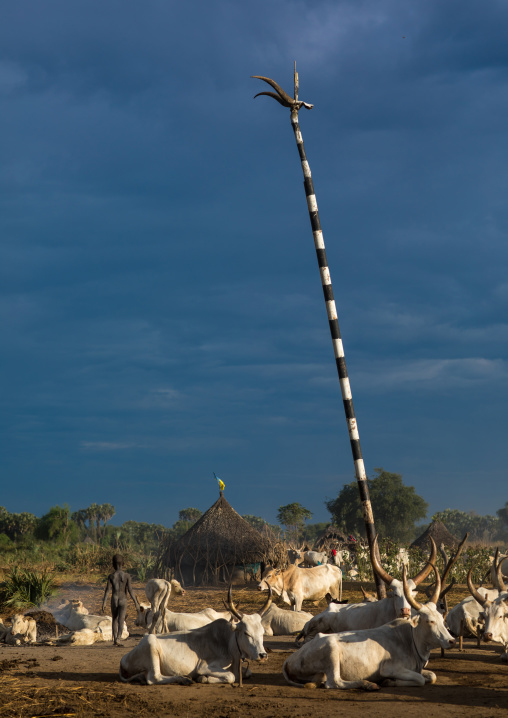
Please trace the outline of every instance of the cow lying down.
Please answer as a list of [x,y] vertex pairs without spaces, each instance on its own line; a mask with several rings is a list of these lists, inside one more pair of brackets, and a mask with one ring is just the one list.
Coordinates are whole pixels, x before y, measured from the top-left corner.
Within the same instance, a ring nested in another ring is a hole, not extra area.
[[[239,612],[233,603],[230,587],[228,595],[227,608],[238,621],[234,624],[223,619],[219,619],[207,625],[188,632],[180,632],[158,636],[151,634],[145,635],[138,645],[121,659],[119,672],[121,680],[125,682],[141,682],[149,685],[175,683],[187,686],[194,681],[202,683],[232,683],[241,681],[241,660],[246,659],[258,661],[266,660],[267,655],[263,646],[263,629],[261,621],[271,602],[271,591],[267,602],[259,614],[245,615]],[[250,675],[250,670],[242,672],[246,678]]]
[[0,618],[0,641],[10,645],[21,645],[25,643],[35,643],[37,639],[37,628],[36,621],[29,616],[24,616],[20,614],[15,614],[12,618],[10,627],[5,626]]
[[[108,616],[91,615],[79,600],[73,600],[65,602],[52,611],[55,620],[62,625],[71,630],[71,634],[65,634],[56,639],[52,639],[46,642],[49,645],[92,645],[93,643],[113,640],[112,629],[112,619]],[[125,624],[121,638],[126,639],[130,635]]]
[[434,683],[437,679],[433,672],[423,669],[429,659],[431,649],[439,647],[448,649],[454,645],[455,641],[444,625],[443,616],[437,611],[436,604],[440,591],[440,579],[436,570],[436,589],[430,601],[425,605],[419,604],[411,595],[404,566],[403,580],[405,596],[417,613],[411,618],[398,618],[380,627],[328,635],[320,633],[287,659],[283,666],[283,675],[289,685],[300,686],[307,684],[315,686],[324,684],[326,688],[346,689],[361,688],[368,690],[377,690],[379,681],[392,686],[422,686],[426,683]]
[[[196,613],[189,613],[173,612],[168,609],[165,610],[165,623],[166,629],[164,633],[193,630],[208,624],[215,620],[222,618],[228,620],[232,617],[228,611],[220,612],[208,608]],[[146,604],[140,604],[135,622],[135,625],[148,629],[152,626],[153,610]],[[163,622],[159,620],[157,623],[155,633],[162,633]]]
[[262,624],[265,634],[269,636],[288,635],[299,633],[308,621],[313,618],[312,614],[302,611],[292,611],[282,609],[273,604],[265,612],[262,618]]

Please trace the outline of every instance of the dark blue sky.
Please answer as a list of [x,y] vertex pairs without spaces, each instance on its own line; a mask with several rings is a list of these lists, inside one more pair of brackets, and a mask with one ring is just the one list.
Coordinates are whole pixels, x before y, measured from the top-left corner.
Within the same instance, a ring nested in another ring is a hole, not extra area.
[[45,512],[52,504],[67,502],[74,511],[95,501],[115,504],[117,522],[132,519],[173,524],[181,507],[208,508],[218,495],[213,470],[226,482],[226,497],[240,513],[258,514],[274,522],[278,506],[297,500],[314,512],[314,520],[328,520],[324,502],[355,476],[289,112],[267,97],[252,98],[265,87],[252,74],[271,76],[291,92],[293,60],[298,62],[301,98],[316,105],[300,119],[318,200],[367,471],[379,466],[398,472],[431,504],[429,513],[449,507],[492,514],[508,500],[506,434],[508,322],[507,227],[508,6],[503,2],[372,0],[218,2],[21,0],[3,6],[0,29],[1,225],[1,503],[11,511]]

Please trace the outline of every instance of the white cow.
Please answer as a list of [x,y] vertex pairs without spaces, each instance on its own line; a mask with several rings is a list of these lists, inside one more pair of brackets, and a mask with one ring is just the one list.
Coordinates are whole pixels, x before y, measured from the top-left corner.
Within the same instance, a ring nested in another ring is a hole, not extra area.
[[[409,617],[411,613],[411,606],[405,595],[403,582],[390,576],[381,566],[377,558],[375,550],[377,538],[371,550],[371,559],[374,570],[387,584],[389,589],[389,595],[384,599],[373,602],[365,602],[353,604],[338,604],[330,603],[327,609],[310,620],[296,639],[296,643],[303,639],[307,642],[314,638],[318,633],[333,633],[345,631],[374,628],[390,622],[399,617]],[[431,553],[428,565],[413,578],[408,580],[408,588],[412,596],[416,594],[418,585],[429,575],[437,554],[437,549],[435,543],[431,537]]]
[[436,675],[424,669],[433,647],[451,648],[456,643],[444,625],[443,618],[436,608],[440,586],[440,580],[436,569],[437,588],[430,602],[424,605],[415,602],[403,569],[403,582],[406,598],[417,613],[411,618],[399,618],[385,625],[370,629],[346,632],[332,635],[320,634],[312,641],[290,656],[283,665],[283,674],[288,684],[301,687],[306,684],[324,684],[326,688],[347,689],[360,688],[377,691],[379,682],[394,686],[422,686],[426,683],[435,683]]
[[497,582],[499,586],[499,594],[497,598],[490,600],[485,598],[474,588],[471,578],[472,569],[469,570],[467,578],[468,587],[473,596],[481,605],[483,609],[482,617],[485,622],[483,633],[483,640],[486,642],[497,642],[502,644],[503,648],[501,660],[508,662],[508,589],[503,582],[501,560],[497,567]]
[[37,639],[37,632],[36,621],[32,618],[28,616],[26,617],[20,614],[17,614],[12,617],[11,626],[5,626],[0,618],[0,641],[10,645],[21,645],[24,643],[35,643]]
[[[266,660],[267,654],[263,646],[263,634],[262,617],[271,604],[271,590],[268,600],[259,614],[242,615],[233,604],[230,587],[228,595],[228,608],[238,621],[236,625],[223,619],[219,619],[207,625],[188,632],[175,633],[158,637],[152,634],[145,635],[138,645],[120,660],[120,679],[125,682],[140,681],[149,685],[177,683],[183,685],[188,685],[194,681],[202,683],[232,683],[241,681],[241,663],[243,659],[259,661]],[[249,670],[244,675],[249,676]]]
[[68,634],[64,634],[55,639],[50,639],[44,642],[48,645],[64,645],[83,646],[92,645],[99,642],[111,641],[113,639],[112,632],[112,626],[111,622],[102,624],[99,624],[95,629],[85,628],[72,632]]
[[320,565],[324,565],[328,563],[328,557],[325,552],[311,551],[307,551],[303,553],[303,561],[304,565],[311,567],[315,567]]
[[[165,610],[165,619],[166,633],[192,630],[199,627],[206,625],[217,619],[222,618],[230,621],[231,615],[229,612],[218,612],[210,608],[196,613],[185,613],[173,612],[168,609]],[[152,624],[153,613],[150,606],[141,603],[136,620],[135,625],[146,628],[150,628]],[[160,628],[162,623],[160,620],[156,629]],[[155,633],[160,633],[157,629]]]
[[29,616],[24,616],[21,614],[15,614],[12,618],[11,630],[13,637],[22,639],[26,643],[35,643],[37,639],[37,625],[35,620]]
[[319,601],[329,593],[335,598],[342,598],[342,573],[339,568],[330,564],[307,569],[303,569],[296,566],[289,566],[286,570],[267,568],[257,588],[262,591],[267,590],[271,587],[274,592],[281,596],[284,601],[292,606],[294,611],[301,611],[303,600]]
[[[482,606],[473,596],[469,596],[456,605],[446,614],[445,623],[448,629],[454,636],[459,637],[463,635],[465,631],[473,636],[478,637],[479,629],[483,630]],[[483,587],[476,590],[483,598],[490,601],[495,600],[498,596],[500,592],[496,589],[487,589]]]
[[290,635],[301,631],[306,622],[312,618],[312,614],[306,612],[285,610],[278,607],[273,603],[264,614],[262,618],[262,624],[264,629],[265,635]]
[[48,608],[47,610],[52,613],[56,621],[62,625],[65,625],[64,621],[68,619],[71,613],[77,614],[88,615],[88,611],[80,599],[72,599],[70,600],[63,600],[60,605],[53,609]]
[[184,595],[185,591],[179,582],[175,579],[168,581],[164,579],[150,579],[145,586],[145,593],[150,603],[153,615],[152,623],[149,629],[149,633],[155,633],[158,626],[159,621],[162,615],[162,625],[160,629],[162,633],[167,632],[168,628],[164,619],[168,601],[172,591],[177,595]]
[[[101,636],[104,637],[99,640],[113,640],[112,631],[112,619],[108,616],[104,616],[94,615],[82,612],[82,606],[79,601],[77,606],[74,601],[59,607],[53,611],[53,615],[56,621],[67,628],[71,631],[79,631],[83,629],[88,629],[92,631],[99,631]],[[125,624],[124,626],[121,638],[126,639],[130,635]]]

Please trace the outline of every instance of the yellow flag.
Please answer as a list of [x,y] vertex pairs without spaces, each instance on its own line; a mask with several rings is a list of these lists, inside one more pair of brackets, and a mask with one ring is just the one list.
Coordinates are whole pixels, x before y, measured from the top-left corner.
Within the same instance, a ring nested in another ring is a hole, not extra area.
[[222,491],[225,489],[225,485],[223,481],[213,472],[214,476],[218,482],[220,491]]

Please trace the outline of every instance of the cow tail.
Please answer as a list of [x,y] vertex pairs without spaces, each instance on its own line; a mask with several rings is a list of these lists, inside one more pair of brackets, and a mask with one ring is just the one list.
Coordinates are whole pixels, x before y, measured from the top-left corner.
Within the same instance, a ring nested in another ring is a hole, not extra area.
[[479,629],[478,624],[475,625],[465,610],[464,612],[464,624],[467,629],[473,636],[478,637],[479,631]]
[[136,682],[142,684],[147,684],[147,677],[145,672],[142,672],[129,676],[124,667],[121,661],[120,663],[119,676],[121,681],[127,683],[131,683]]
[[283,665],[282,670],[284,678],[289,685],[301,688],[306,684],[296,682],[291,679],[288,672],[286,667],[287,661],[285,661]]

